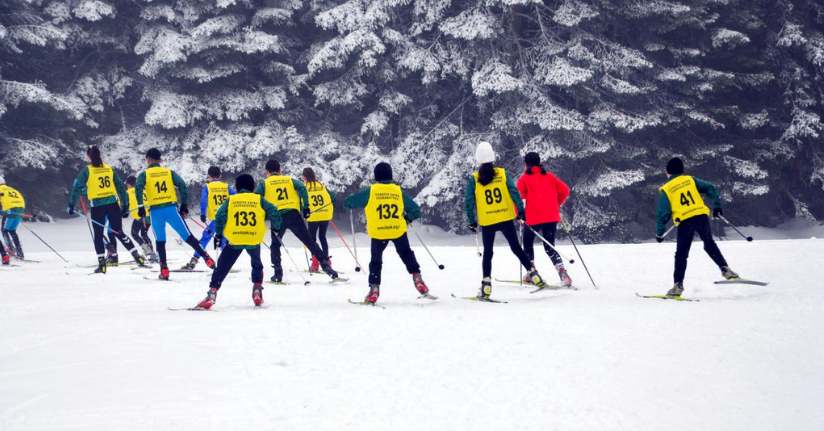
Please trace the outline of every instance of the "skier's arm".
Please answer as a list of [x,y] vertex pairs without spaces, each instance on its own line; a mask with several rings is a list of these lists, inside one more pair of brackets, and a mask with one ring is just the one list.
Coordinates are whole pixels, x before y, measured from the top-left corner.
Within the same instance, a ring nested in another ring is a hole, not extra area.
[[659,197],[658,207],[657,211],[656,222],[656,235],[661,236],[666,232],[666,226],[667,222],[671,219],[672,215],[670,202],[665,192],[661,191]]
[[88,167],[84,167],[79,173],[76,180],[75,180],[69,202],[69,206],[74,206],[77,200],[80,196],[84,194],[83,190],[86,186],[88,179],[89,172]]
[[265,184],[262,180],[257,186],[254,191],[254,193],[258,194],[263,197],[265,196]]
[[707,195],[711,199],[713,204],[713,208],[721,208],[722,206],[717,188],[712,184],[694,177],[693,177],[697,190],[701,193]]
[[272,230],[279,230],[282,222],[282,218],[280,213],[277,207],[264,199],[265,198],[261,197],[261,205],[266,213],[266,219],[270,221]]
[[207,212],[208,201],[209,195],[209,190],[207,185],[204,185],[202,189],[200,203],[200,214],[204,216]]
[[467,217],[468,224],[472,225],[477,223],[477,218],[475,206],[476,206],[475,197],[475,180],[473,175],[469,179],[465,193],[464,200],[464,205],[465,213]]
[[293,185],[298,194],[300,201],[300,205],[301,211],[309,208],[309,202],[308,193],[305,186],[303,182],[292,178]]
[[233,195],[237,194],[237,192],[232,186],[228,186],[228,193],[230,196]]
[[327,188],[327,192],[329,193],[331,201],[332,201],[333,205],[336,204],[337,204],[337,195]]
[[560,206],[564,204],[570,194],[570,190],[568,186],[562,181],[558,178],[553,175],[555,185],[558,196],[558,205]]
[[420,218],[421,214],[419,205],[404,191],[402,191],[402,195],[404,206],[405,214],[406,212],[405,218],[410,222]]
[[344,202],[344,209],[347,210],[357,208],[364,208],[368,203],[371,191],[371,187],[367,187],[354,194],[347,197]]
[[220,206],[216,212],[215,219],[215,235],[219,236],[223,236],[223,231],[224,231],[228,216],[228,207],[229,201],[227,200]]
[[188,200],[188,192],[186,183],[175,171],[170,171],[172,176],[173,184],[179,189],[180,199],[181,204],[187,204]]
[[115,188],[119,199],[120,200],[121,208],[127,211],[129,210],[129,199],[126,187],[117,173],[113,171],[113,176]]
[[138,205],[144,205],[143,198],[146,181],[146,175],[145,171],[140,173],[136,180],[135,188],[135,192],[136,198]]
[[524,213],[524,205],[520,193],[517,188],[515,183],[509,174],[505,172],[506,184],[513,201],[519,214]]
[[527,199],[527,187],[525,178],[525,174],[518,179],[516,186],[517,186],[517,190],[521,193],[523,199]]

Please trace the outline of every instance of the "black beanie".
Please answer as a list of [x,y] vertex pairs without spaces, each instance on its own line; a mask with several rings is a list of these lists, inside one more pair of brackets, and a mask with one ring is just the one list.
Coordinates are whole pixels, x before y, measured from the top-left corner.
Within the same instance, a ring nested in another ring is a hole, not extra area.
[[246,190],[253,191],[255,187],[255,183],[253,177],[248,174],[242,174],[236,178],[235,185],[235,189],[239,192],[244,189]]
[[374,173],[375,181],[392,181],[392,169],[390,165],[386,162],[378,163],[374,169]]
[[667,163],[666,168],[666,172],[671,175],[679,175],[684,173],[684,165],[681,159],[676,157],[672,159]]
[[154,160],[161,160],[161,151],[156,148],[152,148],[147,151],[146,156],[148,158]]
[[524,160],[525,164],[529,166],[530,167],[537,166],[541,165],[540,158],[540,156],[535,152],[530,152],[525,155]]

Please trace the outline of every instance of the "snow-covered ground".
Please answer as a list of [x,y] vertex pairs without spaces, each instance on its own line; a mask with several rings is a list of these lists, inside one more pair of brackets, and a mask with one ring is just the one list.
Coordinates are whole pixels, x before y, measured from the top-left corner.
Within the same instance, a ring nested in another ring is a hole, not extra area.
[[[193,306],[207,293],[208,274],[173,274],[180,284],[143,280],[148,271],[113,268],[106,276],[86,276],[92,270],[75,266],[95,262],[88,231],[83,221],[28,225],[72,262],[64,263],[22,227],[20,233],[29,257],[44,262],[0,270],[0,430],[543,430],[824,430],[824,288],[824,239],[766,240],[768,231],[744,230],[757,241],[723,241],[719,245],[733,268],[744,276],[771,282],[768,287],[712,285],[720,276],[697,242],[692,249],[684,296],[701,300],[693,303],[636,298],[635,293],[662,294],[670,287],[675,243],[578,246],[599,288],[594,290],[580,262],[567,267],[580,291],[553,291],[531,295],[524,287],[495,283],[493,296],[509,304],[487,304],[450,298],[450,294],[474,296],[481,277],[473,237],[439,236],[436,229],[418,228],[445,270],[439,271],[415,237],[411,236],[425,279],[439,301],[420,300],[391,245],[385,255],[384,280],[380,302],[386,309],[351,306],[346,298],[361,299],[366,293],[366,275],[354,272],[354,263],[339,239],[331,240],[334,265],[352,279],[348,284],[329,285],[325,276],[311,276],[311,286],[302,286],[297,272],[285,274],[291,285],[265,287],[266,309],[252,310],[248,257],[240,257],[241,273],[230,275],[219,294],[215,312],[172,312],[166,308]],[[519,275],[516,260],[502,242],[496,250],[493,276],[511,278]],[[303,250],[291,235],[284,240],[300,266],[306,265]],[[548,259],[537,243],[539,269],[554,282]],[[174,265],[183,265],[189,253],[170,244]],[[358,236],[360,262],[368,264],[367,238]],[[561,245],[562,252],[574,257],[572,246]]]

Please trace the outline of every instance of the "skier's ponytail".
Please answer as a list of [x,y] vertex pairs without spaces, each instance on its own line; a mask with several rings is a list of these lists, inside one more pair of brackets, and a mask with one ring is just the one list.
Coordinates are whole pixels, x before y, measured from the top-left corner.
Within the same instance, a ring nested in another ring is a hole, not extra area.
[[494,164],[490,162],[481,164],[478,173],[478,181],[481,185],[485,186],[492,182],[495,175],[495,171]]
[[92,167],[102,167],[103,163],[99,148],[95,145],[92,145],[87,148],[87,155],[90,159]]
[[541,175],[546,175],[546,171],[542,165],[540,161],[540,156],[535,152],[530,152],[525,155],[524,160],[526,166],[525,175],[533,175],[532,168],[537,166],[541,168]]
[[307,166],[302,172],[302,176],[305,178],[305,182],[307,186],[311,185],[310,189],[313,190],[317,187],[318,180],[316,175],[313,169]]

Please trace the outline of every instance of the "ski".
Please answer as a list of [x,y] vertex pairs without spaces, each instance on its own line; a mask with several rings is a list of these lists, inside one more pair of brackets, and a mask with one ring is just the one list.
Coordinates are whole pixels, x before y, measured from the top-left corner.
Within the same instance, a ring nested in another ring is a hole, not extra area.
[[436,296],[432,295],[428,293],[427,293],[418,297],[418,299],[426,299],[434,301],[440,299]]
[[693,302],[701,302],[696,299],[692,299],[684,298],[679,296],[659,295],[641,295],[636,292],[636,295],[641,298],[655,298],[660,299],[680,301]]
[[385,307],[378,305],[374,303],[363,301],[353,301],[351,298],[347,301],[351,304],[356,305],[367,306],[376,307],[380,308],[385,309]]
[[280,281],[281,282],[268,280],[263,282],[267,284],[279,285],[284,286],[289,285],[289,283],[287,283]]
[[176,308],[168,307],[169,312],[170,311],[218,311],[216,310],[206,309],[198,307],[180,308]]
[[573,286],[553,285],[545,285],[541,287],[528,293],[532,294],[546,290],[578,290],[577,288]]
[[349,281],[349,279],[348,278],[344,278],[338,277],[339,278],[332,279],[330,282],[330,284],[340,283],[344,283]]
[[494,280],[497,282],[503,283],[507,283],[523,285],[527,285],[534,286],[534,284],[530,282],[525,282],[521,280],[511,280],[499,279],[495,278]]
[[[306,270],[302,270],[299,272],[308,273],[314,275],[325,275],[325,272],[318,270],[320,271],[312,271]],[[345,272],[337,271],[338,274],[345,274]],[[291,269],[290,268],[289,272],[296,272],[295,270]]]
[[715,281],[714,284],[746,284],[751,285],[766,286],[770,283],[746,279],[738,278],[727,280]]
[[181,283],[177,280],[168,279],[152,278],[148,276],[143,276],[143,279],[151,281],[170,282]]
[[459,297],[453,294],[452,293],[452,297],[458,299],[462,299],[471,300],[479,302],[498,303],[507,303],[507,301],[502,301],[496,300],[489,298],[485,299],[479,298],[475,296],[465,297]]
[[148,270],[154,269],[154,266],[147,265],[144,265],[140,266],[136,266],[129,269],[133,271],[135,270],[146,269],[150,269]]

